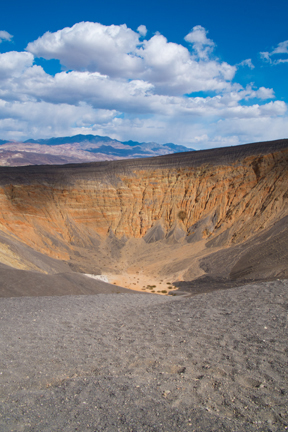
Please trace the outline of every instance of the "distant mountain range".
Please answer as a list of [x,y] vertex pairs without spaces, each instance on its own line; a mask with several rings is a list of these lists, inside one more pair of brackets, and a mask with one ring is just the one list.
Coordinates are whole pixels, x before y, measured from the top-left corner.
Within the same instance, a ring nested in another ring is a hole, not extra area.
[[38,139],[40,140],[29,139],[23,142],[4,140],[0,140],[0,166],[16,166],[31,165],[58,164],[87,162],[134,158],[143,158],[190,151],[194,150],[184,146],[171,143],[162,144],[151,142],[124,141],[122,142],[107,136],[91,135],[80,135],[82,134],[69,137],[56,137],[48,139]]

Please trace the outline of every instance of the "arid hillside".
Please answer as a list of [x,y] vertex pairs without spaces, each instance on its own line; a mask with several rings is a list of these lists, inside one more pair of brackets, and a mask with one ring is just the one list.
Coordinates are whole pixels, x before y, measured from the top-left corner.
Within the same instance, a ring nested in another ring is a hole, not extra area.
[[84,273],[109,275],[109,281],[131,288],[141,288],[152,283],[158,288],[169,281],[181,290],[195,292],[233,285],[245,281],[288,277],[288,140],[273,141],[227,148],[162,156],[154,158],[56,166],[35,166],[0,169],[0,262],[7,273],[21,270],[33,276],[43,274]]

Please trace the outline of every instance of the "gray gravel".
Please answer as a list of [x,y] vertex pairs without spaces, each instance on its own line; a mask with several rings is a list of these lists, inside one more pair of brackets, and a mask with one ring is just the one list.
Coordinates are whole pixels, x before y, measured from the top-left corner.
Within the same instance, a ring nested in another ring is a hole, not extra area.
[[274,431],[288,430],[288,394],[287,341],[288,281],[274,281],[185,298],[135,294],[118,294],[82,296],[6,298],[0,300],[1,335],[0,340],[0,430],[29,432],[74,431]]

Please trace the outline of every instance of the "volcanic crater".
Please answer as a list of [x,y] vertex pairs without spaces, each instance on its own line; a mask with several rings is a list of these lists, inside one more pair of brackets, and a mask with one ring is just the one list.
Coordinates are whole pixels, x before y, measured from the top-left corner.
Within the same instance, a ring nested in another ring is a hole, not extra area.
[[240,285],[247,282],[287,278],[288,158],[288,140],[276,141],[142,159],[50,166],[2,167],[0,171],[0,252],[1,272],[4,276],[0,290],[0,296],[54,295],[92,293],[104,289],[103,280],[112,285],[137,290],[168,294],[196,293]]
[[48,432],[82,432],[223,431],[280,432],[288,429],[287,313],[288,295],[288,139],[276,141],[142,159],[57,166],[0,167],[0,427],[1,431]]

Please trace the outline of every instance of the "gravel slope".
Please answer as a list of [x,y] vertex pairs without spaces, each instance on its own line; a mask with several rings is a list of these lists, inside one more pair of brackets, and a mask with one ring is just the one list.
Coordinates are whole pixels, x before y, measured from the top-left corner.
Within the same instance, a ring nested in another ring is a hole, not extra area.
[[0,431],[9,431],[64,431],[231,431],[285,431],[288,427],[287,335],[288,281],[273,281],[184,298],[149,295],[112,294],[108,295],[18,298],[0,299],[1,322],[0,349],[0,376],[1,391]]

